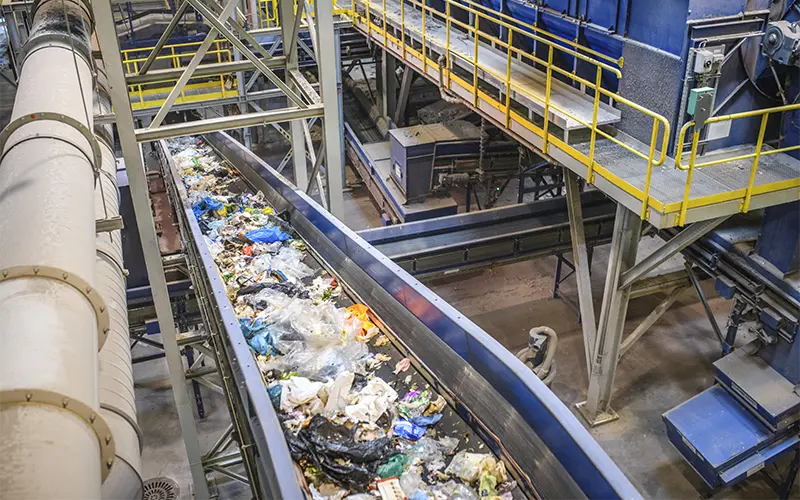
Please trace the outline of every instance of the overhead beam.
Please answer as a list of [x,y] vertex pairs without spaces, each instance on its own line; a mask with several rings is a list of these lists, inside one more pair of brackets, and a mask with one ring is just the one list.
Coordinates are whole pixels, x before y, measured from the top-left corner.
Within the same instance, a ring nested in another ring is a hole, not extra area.
[[228,116],[161,126],[154,129],[139,129],[135,131],[137,141],[144,142],[174,137],[199,134],[215,131],[241,128],[250,126],[263,125],[279,122],[286,122],[314,117],[323,115],[323,105],[313,105],[306,108],[289,108],[272,111],[266,111],[262,113],[251,113],[240,115]]
[[[255,64],[248,60],[203,64],[197,66],[193,76],[194,77],[214,76],[224,73],[231,73],[255,70]],[[126,74],[126,84],[131,85],[145,84],[156,82],[177,80],[183,72],[184,68],[170,68],[150,71],[146,74]],[[282,56],[277,56],[270,59],[261,61],[267,66],[271,68],[283,68],[286,59]]]

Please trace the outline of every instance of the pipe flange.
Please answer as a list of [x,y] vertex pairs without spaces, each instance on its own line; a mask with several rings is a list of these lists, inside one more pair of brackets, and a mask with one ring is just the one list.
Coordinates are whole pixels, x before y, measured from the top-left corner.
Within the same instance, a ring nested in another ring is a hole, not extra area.
[[[16,146],[28,140],[39,138],[48,138],[60,140],[68,143],[74,146],[86,156],[90,163],[94,172],[95,179],[99,176],[99,173],[102,169],[102,156],[98,140],[86,125],[71,117],[60,113],[50,112],[38,112],[21,116],[7,125],[0,133],[0,151],[3,153],[0,156],[0,162]],[[60,122],[70,126],[82,134],[89,144],[92,150],[93,158],[90,159],[83,148],[64,138],[40,134],[36,134],[22,138],[7,148],[5,146],[10,136],[16,131],[25,125],[39,120],[47,120]]]
[[47,278],[66,283],[70,285],[82,294],[88,300],[95,312],[96,316],[98,332],[98,352],[102,347],[108,335],[110,324],[109,314],[104,299],[89,283],[79,276],[54,267],[39,265],[28,265],[11,267],[0,270],[0,282],[14,279],[31,277],[36,278]]
[[52,391],[40,389],[14,389],[0,392],[0,407],[24,404],[35,404],[51,406],[71,412],[89,425],[97,436],[101,458],[101,475],[103,482],[107,478],[113,465],[116,453],[115,442],[110,428],[98,412],[82,402]]

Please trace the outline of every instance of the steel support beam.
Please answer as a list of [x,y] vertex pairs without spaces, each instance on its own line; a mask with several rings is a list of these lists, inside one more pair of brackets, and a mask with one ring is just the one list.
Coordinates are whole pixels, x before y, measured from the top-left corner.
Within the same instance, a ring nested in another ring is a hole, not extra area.
[[[256,69],[255,64],[247,60],[202,64],[197,67],[193,75],[195,77],[199,77],[215,75],[223,73],[234,73],[242,71],[250,71]],[[176,80],[183,74],[185,68],[176,68],[172,69],[163,69],[151,71],[146,74],[126,74],[126,80],[129,85],[143,84],[156,82]],[[283,56],[276,56],[276,57],[262,61],[267,67],[274,68],[284,68],[285,60]]]
[[325,164],[327,176],[329,211],[342,221],[344,213],[343,206],[344,202],[343,189],[344,184],[343,157],[343,132],[344,126],[341,114],[341,95],[340,78],[337,74],[340,70],[339,60],[340,52],[338,33],[335,33],[333,19],[333,2],[321,1],[315,1],[316,21],[319,40],[334,41],[334,43],[321,43],[319,47],[318,70],[324,109],[323,128],[325,139]]
[[689,286],[686,285],[673,288],[668,294],[641,323],[637,326],[635,330],[625,338],[620,347],[619,357],[621,358],[658,320],[680,296]]
[[[286,55],[285,76],[287,85],[292,85],[291,71],[298,69],[298,59],[296,47],[296,41],[299,18],[302,18],[302,4],[298,4],[296,13],[293,0],[280,0],[279,4],[283,42],[283,50]],[[306,158],[305,139],[303,133],[303,123],[299,121],[292,121],[290,125],[291,148],[294,171],[294,184],[301,189],[308,183],[308,174]],[[294,84],[295,89],[300,88]]]
[[587,400],[577,405],[582,416],[593,426],[615,420],[619,417],[610,406],[610,402],[629,299],[630,287],[620,287],[622,275],[635,265],[642,223],[638,214],[618,203],[616,214],[598,330],[592,358],[592,370],[590,376]]
[[140,68],[138,74],[142,75],[146,74],[151,66],[155,61],[159,53],[162,49],[185,14],[189,4],[184,1],[180,5],[154,47]]
[[139,235],[169,371],[170,379],[192,478],[195,498],[202,500],[209,499],[210,495],[201,459],[201,454],[193,412],[193,405],[188,393],[180,351],[177,343],[176,330],[154,222],[150,204],[148,185],[143,163],[141,149],[137,142],[134,130],[134,123],[121,59],[117,33],[110,0],[96,0],[91,3],[96,23],[96,35],[99,41],[109,85],[109,90],[116,117],[117,132],[125,160],[126,168]]
[[135,130],[136,139],[140,142],[144,142],[167,138],[206,133],[213,131],[235,129],[249,126],[264,125],[279,122],[284,122],[314,117],[323,115],[323,105],[314,105],[306,108],[288,108],[260,113],[250,113],[243,115],[228,116],[162,126],[154,129],[139,129]]
[[383,48],[380,69],[380,75],[382,83],[382,88],[380,106],[380,110],[382,115],[390,119],[396,115],[398,102],[397,97],[398,90],[396,72],[396,60],[392,54]]
[[[255,64],[257,69],[265,75],[273,84],[284,92],[290,100],[294,102],[297,106],[303,107],[307,106],[298,95],[293,91],[268,67],[229,29],[222,23],[218,21],[211,10],[199,0],[185,0],[191,3],[211,26],[216,29],[235,47],[240,50],[243,56]],[[270,57],[260,44],[256,41],[240,26],[234,22],[234,27],[241,29],[240,34],[245,34],[248,41],[266,58]]]
[[[155,128],[159,127],[175,102],[192,76],[195,70],[200,64],[219,33],[218,29],[212,28],[208,33],[189,63],[186,67],[173,88],[152,121],[148,128]],[[236,6],[237,0],[228,0],[217,22],[224,23],[231,15]]]
[[687,262],[685,264],[688,276],[704,308],[704,310],[715,334],[722,347],[726,346],[726,341],[724,337],[703,291],[698,277],[693,268],[691,263]]
[[394,123],[398,126],[404,125],[407,104],[414,78],[415,72],[410,67],[406,66],[404,70],[398,98],[394,115]]
[[633,267],[625,271],[620,282],[619,286],[624,288],[629,287],[637,280],[643,277],[649,272],[657,267],[690,245],[698,239],[724,222],[729,216],[694,223],[646,257]]
[[577,289],[587,368],[587,375],[591,374],[591,362],[596,336],[596,323],[591,286],[590,266],[586,242],[580,193],[579,177],[569,169],[564,168],[564,174],[568,213],[570,224],[570,232],[574,267],[577,284]]

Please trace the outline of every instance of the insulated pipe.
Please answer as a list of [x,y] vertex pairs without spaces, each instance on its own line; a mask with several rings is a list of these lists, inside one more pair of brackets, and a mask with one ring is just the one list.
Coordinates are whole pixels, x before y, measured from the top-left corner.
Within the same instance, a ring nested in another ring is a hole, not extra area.
[[[0,169],[0,359],[0,490],[4,499],[58,498],[63,499],[100,498],[101,482],[113,457],[113,440],[98,413],[98,320],[102,315],[93,289],[95,277],[94,179],[91,142],[75,127],[64,122],[73,121],[92,128],[92,78],[90,66],[88,37],[92,29],[88,7],[77,0],[44,0],[35,5],[31,35],[27,43],[10,124],[21,125],[5,141]],[[68,118],[42,117],[42,112],[51,112]]]
[[[116,456],[109,476],[102,486],[102,498],[106,500],[138,499],[142,497],[141,458],[141,448],[142,436],[137,424],[127,310],[125,273],[123,265],[121,230],[115,230],[96,234],[96,287],[105,300],[109,311],[110,329],[99,355],[100,385],[99,399],[101,416],[108,424],[116,444]],[[99,141],[102,154],[102,169],[95,191],[95,219],[100,220],[119,216],[119,201],[112,130],[110,125],[95,125],[95,134]],[[107,88],[107,82],[102,62],[97,60],[97,85],[94,102],[94,114],[107,114],[111,112],[111,103]]]

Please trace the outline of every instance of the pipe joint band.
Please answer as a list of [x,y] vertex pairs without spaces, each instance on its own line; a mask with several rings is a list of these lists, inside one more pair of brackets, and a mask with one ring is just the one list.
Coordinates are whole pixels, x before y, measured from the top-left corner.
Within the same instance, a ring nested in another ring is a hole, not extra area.
[[40,389],[13,389],[5,391],[0,391],[0,407],[27,404],[46,405],[71,412],[90,426],[94,432],[98,440],[101,462],[101,475],[103,482],[107,478],[113,465],[116,452],[115,443],[110,428],[98,412],[82,402],[52,391]]
[[143,449],[144,444],[143,439],[143,434],[136,420],[134,419],[125,412],[117,408],[112,405],[105,403],[101,403],[100,406],[101,409],[115,414],[126,420],[133,429],[137,436],[138,441],[140,450],[140,454]]
[[110,328],[110,319],[106,304],[102,296],[89,283],[79,276],[54,267],[39,265],[28,265],[11,267],[0,270],[0,283],[8,280],[22,278],[45,278],[69,284],[85,297],[95,311],[98,333],[98,351],[103,347]]
[[[97,179],[102,168],[102,156],[99,143],[94,135],[88,127],[74,118],[60,113],[48,112],[38,112],[21,116],[7,125],[0,133],[0,151],[2,151],[2,155],[0,155],[0,162],[16,146],[31,139],[44,138],[57,139],[72,145],[82,153],[86,157],[93,169],[95,179]],[[6,144],[11,135],[22,127],[30,123],[42,120],[47,120],[60,122],[70,126],[82,134],[87,141],[92,151],[92,158],[89,157],[82,147],[65,138],[47,135],[37,134],[21,138],[6,149]]]

